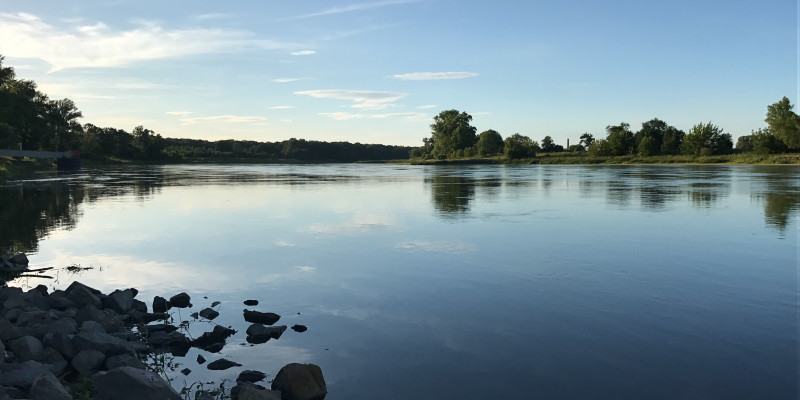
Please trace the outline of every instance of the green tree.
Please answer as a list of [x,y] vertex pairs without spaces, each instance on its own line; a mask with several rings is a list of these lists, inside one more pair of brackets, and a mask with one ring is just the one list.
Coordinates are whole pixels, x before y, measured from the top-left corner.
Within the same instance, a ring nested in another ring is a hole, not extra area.
[[703,124],[696,124],[692,129],[685,137],[681,149],[682,154],[693,155],[697,156],[702,155],[728,154],[732,151],[733,145],[732,139],[730,134],[724,133],[722,129],[710,123]]
[[669,126],[663,133],[663,135],[660,152],[662,154],[667,154],[672,155],[680,153],[682,144],[686,133],[672,126]]
[[598,139],[594,140],[591,146],[588,150],[588,154],[591,156],[609,156],[614,155],[612,148],[608,140],[604,139]]
[[751,135],[741,135],[737,140],[735,147],[736,150],[741,153],[749,152],[753,151],[753,143]]
[[650,136],[645,136],[641,138],[638,147],[638,156],[651,156],[659,154],[660,147],[657,138]]
[[504,153],[507,158],[514,159],[535,157],[536,151],[537,143],[528,137],[517,133],[505,139],[504,146]]
[[796,113],[792,111],[793,106],[787,97],[783,97],[780,101],[768,106],[766,119],[769,129],[776,138],[784,143],[788,148],[793,150],[800,149],[800,118]]
[[157,158],[162,155],[162,152],[164,148],[164,140],[160,135],[154,134],[153,130],[146,129],[140,125],[134,128],[132,132],[132,143],[139,151],[142,156],[148,158]]
[[781,153],[787,151],[786,145],[780,140],[768,129],[764,129],[762,128],[752,132],[749,136],[751,143],[751,149],[754,153],[761,154],[770,154]]
[[579,143],[584,145],[585,148],[590,148],[595,139],[591,133],[585,132],[580,136],[580,140]]
[[633,153],[634,140],[634,136],[630,129],[630,124],[623,122],[619,125],[606,127],[607,135],[606,139],[613,155],[624,155]]
[[504,143],[503,139],[497,131],[490,129],[479,134],[476,146],[478,154],[482,156],[489,156],[503,153]]
[[455,151],[464,149],[474,145],[477,141],[476,128],[470,125],[472,116],[464,112],[460,112],[454,109],[440,112],[434,119],[434,123],[430,125],[431,129],[433,145],[432,155],[438,158],[446,158],[452,155]]

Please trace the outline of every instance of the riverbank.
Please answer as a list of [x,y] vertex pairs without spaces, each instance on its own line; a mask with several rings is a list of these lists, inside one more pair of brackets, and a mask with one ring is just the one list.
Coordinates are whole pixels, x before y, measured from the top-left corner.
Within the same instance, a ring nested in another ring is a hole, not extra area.
[[[219,315],[219,301],[191,314],[192,320],[173,324],[172,310],[193,308],[190,295],[186,293],[175,294],[168,300],[156,295],[150,312],[146,303],[137,299],[138,290],[132,287],[106,294],[74,280],[66,289],[49,292],[47,286],[40,285],[25,291],[16,287],[0,286],[0,384],[0,398],[29,398],[35,400],[69,400],[73,399],[118,400],[157,398],[175,400],[186,398],[220,399],[227,398],[312,400],[325,398],[327,389],[321,370],[317,365],[293,363],[283,366],[273,378],[269,390],[257,383],[267,378],[267,374],[256,370],[241,370],[232,387],[225,387],[226,377],[217,387],[205,381],[186,386],[178,393],[169,383],[174,379],[172,365],[192,365],[191,361],[183,358],[192,347],[201,350],[193,367],[221,371],[244,366],[218,354],[238,331],[211,322]],[[246,331],[246,341],[252,345],[279,339],[288,328],[284,325],[275,325],[281,317],[277,314],[255,310],[244,310],[244,320],[250,324]],[[47,278],[42,274],[51,268],[29,269],[27,257],[21,253],[14,256],[0,256],[0,273],[4,282],[20,276]],[[192,339],[187,328],[193,321],[207,323],[214,326],[212,330]],[[247,299],[242,303],[253,308],[258,305],[258,300]],[[290,328],[299,333],[308,329],[303,325],[295,325]],[[192,370],[186,366],[180,373],[189,377]],[[207,364],[204,355],[215,359]]]
[[417,159],[392,161],[397,163],[417,165],[452,165],[475,164],[497,164],[520,165],[538,164],[543,165],[689,165],[693,164],[702,165],[714,164],[741,165],[800,165],[800,154],[796,153],[776,154],[755,154],[751,153],[707,156],[665,155],[644,157],[631,155],[621,156],[591,157],[583,153],[542,153],[533,158],[513,159],[502,157],[473,158],[438,160],[425,160]]

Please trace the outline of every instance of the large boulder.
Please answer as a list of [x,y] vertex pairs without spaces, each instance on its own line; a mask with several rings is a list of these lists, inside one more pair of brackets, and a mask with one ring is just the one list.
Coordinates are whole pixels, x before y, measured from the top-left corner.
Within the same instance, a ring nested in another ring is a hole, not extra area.
[[93,376],[92,380],[97,391],[96,400],[139,400],[143,399],[156,400],[181,400],[180,395],[173,390],[168,383],[157,374],[152,372],[131,367],[120,367],[111,371],[98,373]]
[[155,296],[153,302],[153,313],[164,313],[168,311],[171,307],[171,306],[168,301],[164,298],[159,296]]
[[119,331],[123,328],[124,324],[121,318],[113,312],[106,310],[102,310],[92,305],[88,305],[78,310],[75,316],[76,322],[80,325],[87,321],[94,321],[102,325],[106,332],[110,333]]
[[225,370],[237,366],[242,366],[234,361],[222,358],[224,359],[220,359],[213,361],[206,365],[209,370]]
[[280,316],[274,313],[268,312],[262,312],[251,310],[244,309],[243,312],[245,321],[252,323],[257,323],[267,325],[271,325],[277,322],[280,318]]
[[75,349],[79,352],[83,350],[97,350],[107,355],[126,354],[130,354],[147,351],[147,346],[142,343],[133,341],[127,341],[104,333],[96,332],[80,332],[73,337],[72,342]]
[[209,320],[212,320],[219,316],[219,312],[211,308],[205,308],[199,312],[199,316]]
[[232,395],[235,390],[238,400],[281,400],[282,398],[281,392],[273,390],[269,390],[253,384],[244,382],[240,382],[232,391]]
[[246,331],[247,335],[247,342],[256,344],[263,343],[271,339],[278,339],[287,328],[285,325],[271,327],[267,327],[263,325],[254,323],[250,325]]
[[51,348],[59,352],[64,358],[71,359],[77,352],[72,342],[72,337],[69,335],[61,333],[48,333],[43,336],[42,342],[45,347]]
[[253,383],[258,382],[265,379],[267,375],[261,371],[251,370],[242,371],[236,379],[237,382],[246,382]]
[[271,385],[272,390],[279,390],[282,394],[283,400],[323,400],[327,393],[327,388],[320,367],[313,364],[306,364],[292,363],[283,367],[276,376]]
[[52,366],[35,361],[30,360],[17,364],[13,364],[5,363],[0,370],[0,386],[13,386],[25,388],[30,388],[34,380],[42,373],[50,370]]
[[236,331],[232,329],[218,325],[213,328],[212,332],[206,332],[192,342],[192,346],[204,349],[206,349],[210,346],[221,343],[224,347],[225,340],[232,335],[236,333]]
[[71,364],[76,371],[80,373],[97,371],[104,362],[106,358],[102,352],[90,349],[81,351],[71,360]]
[[76,281],[71,284],[65,291],[66,297],[78,307],[83,307],[89,305],[99,308],[103,307],[101,297],[97,297],[102,294],[95,289],[91,288]]
[[179,308],[186,308],[190,306],[190,297],[187,293],[183,292],[173,296],[169,299],[169,303],[174,307]]
[[29,265],[29,261],[25,253],[19,253],[10,258],[11,262],[18,265],[22,265],[27,267]]
[[134,297],[138,294],[138,290],[132,288],[122,290],[116,290],[108,295],[103,301],[104,308],[109,308],[121,314],[126,313],[133,307],[133,303]]
[[105,365],[107,370],[112,370],[117,368],[126,366],[135,368],[140,369],[146,369],[146,365],[137,358],[127,354],[121,354],[108,357],[105,361]]
[[31,360],[40,360],[44,350],[42,343],[40,340],[32,336],[24,336],[9,343],[11,349],[14,353],[16,360],[19,362]]
[[29,398],[33,400],[72,400],[71,395],[54,374],[46,370],[36,377],[33,382],[29,394]]

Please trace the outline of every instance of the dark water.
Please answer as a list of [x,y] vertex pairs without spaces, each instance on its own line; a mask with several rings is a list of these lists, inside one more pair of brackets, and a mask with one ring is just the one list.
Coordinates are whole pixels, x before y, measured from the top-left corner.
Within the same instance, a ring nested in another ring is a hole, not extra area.
[[[280,340],[250,347],[240,332],[221,353],[245,366],[213,373],[195,364],[196,349],[176,361],[195,370],[188,378],[175,374],[177,386],[197,380],[234,378],[242,369],[259,369],[273,375],[286,362],[314,362],[322,367],[332,399],[542,398],[551,399],[798,399],[798,219],[800,215],[800,167],[666,166],[583,167],[543,166],[424,167],[379,165],[225,166],[122,167],[62,176],[43,174],[31,180],[5,183],[0,189],[0,247],[28,251],[33,265],[57,267],[51,287],[62,288],[75,279],[105,291],[123,287],[137,287],[143,300],[187,290],[198,310],[216,300],[223,301],[217,322],[243,330],[242,299],[260,299],[259,309],[284,315],[280,323],[309,325],[306,333],[287,332]],[[94,268],[75,275],[63,268],[75,264]],[[210,329],[210,324],[193,323],[194,333]],[[44,281],[30,278],[14,285],[36,285]],[[176,319],[190,319],[185,310]]]

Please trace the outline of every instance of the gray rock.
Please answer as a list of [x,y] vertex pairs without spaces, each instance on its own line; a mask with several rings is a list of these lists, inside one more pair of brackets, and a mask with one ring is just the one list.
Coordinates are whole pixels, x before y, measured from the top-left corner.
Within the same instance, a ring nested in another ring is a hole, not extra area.
[[260,371],[250,370],[242,371],[236,379],[237,382],[246,382],[253,383],[258,382],[266,378],[266,374]]
[[246,331],[247,335],[247,341],[251,343],[263,343],[271,339],[278,339],[287,328],[285,325],[270,327],[266,327],[263,325],[254,323],[250,325]]
[[4,341],[9,341],[23,336],[22,330],[14,325],[8,320],[4,318],[0,318],[0,340]]
[[122,320],[119,316],[108,310],[101,310],[92,305],[88,305],[77,311],[75,318],[76,322],[81,325],[86,321],[94,321],[99,323],[102,325],[106,332],[110,333],[119,331],[123,328],[124,324]]
[[186,376],[187,376],[191,373],[191,369],[187,368],[185,368],[180,371],[180,372]]
[[249,300],[245,300],[243,303],[248,306],[255,306],[259,304],[259,302],[260,301],[251,299]]
[[225,370],[235,366],[240,366],[242,365],[230,360],[222,358],[224,359],[219,359],[209,363],[206,367],[210,370]]
[[80,373],[97,371],[104,362],[106,357],[102,352],[95,350],[82,350],[71,360],[71,364],[74,369]]
[[32,334],[38,338],[43,338],[46,334],[51,333],[73,334],[77,332],[77,324],[75,320],[69,317],[51,321],[46,323],[40,324],[32,328]]
[[67,298],[78,307],[83,307],[91,305],[97,308],[102,308],[102,301],[89,287],[78,283],[79,282],[74,282],[65,291]]
[[164,298],[159,296],[155,296],[153,302],[153,313],[164,313],[169,310],[171,306],[168,301]]
[[108,295],[103,301],[104,308],[110,308],[120,314],[128,312],[132,307],[134,298],[139,291],[133,288],[123,290],[116,290]]
[[280,318],[280,316],[274,313],[266,312],[267,313],[251,310],[244,309],[243,312],[245,321],[252,323],[257,323],[267,325],[271,325],[277,322]]
[[96,332],[107,333],[103,325],[95,321],[91,320],[87,320],[82,323],[80,329],[81,332]]
[[172,325],[163,323],[159,324],[148,325],[144,326],[145,332],[149,335],[159,331],[163,331],[169,333],[178,329],[178,328]]
[[283,400],[323,400],[327,393],[327,389],[322,372],[319,366],[312,364],[306,364],[292,363],[282,367],[271,384],[271,389],[281,391]]
[[108,357],[105,361],[105,365],[107,370],[112,370],[117,368],[126,366],[135,368],[140,369],[146,369],[145,364],[135,357],[127,354],[121,354]]
[[132,303],[131,310],[134,310],[143,313],[147,313],[148,309],[147,308],[147,304],[142,301],[135,299],[134,299]]
[[211,308],[205,308],[199,312],[199,316],[200,316],[209,320],[212,320],[219,316],[219,312]]
[[21,399],[25,398],[25,393],[21,390],[15,387],[6,387],[0,386],[0,400]]
[[48,306],[52,309],[60,310],[64,310],[75,307],[74,303],[68,298],[64,292],[60,291],[56,291],[51,294],[47,297]]
[[174,307],[179,308],[186,308],[190,306],[190,297],[187,293],[183,292],[173,296],[169,299],[169,303]]
[[293,330],[300,333],[305,332],[307,329],[306,325],[296,324],[291,327],[292,331]]
[[34,290],[30,290],[30,291],[23,293],[22,296],[28,307],[34,307],[40,310],[45,310],[49,309],[49,306],[46,294],[42,294],[40,291]]
[[32,336],[24,336],[9,343],[11,351],[13,351],[17,361],[40,360],[43,354],[44,350],[42,343],[40,340]]
[[14,256],[10,258],[10,261],[15,264],[26,266],[30,265],[29,264],[29,261],[27,257],[24,253],[19,253]]
[[281,392],[274,390],[270,390],[264,389],[252,384],[243,382],[237,385],[237,400],[281,400],[282,398]]
[[4,364],[0,370],[2,372],[0,375],[0,386],[13,386],[25,388],[30,388],[35,378],[39,376],[42,372],[50,371],[50,366],[33,360],[17,364]]
[[44,363],[50,366],[49,370],[56,375],[60,375],[66,368],[68,364],[64,358],[58,351],[53,348],[46,347],[43,354],[43,359]]
[[128,314],[134,321],[138,323],[142,323],[146,324],[151,322],[160,320],[164,320],[170,316],[164,313],[149,313],[143,312],[136,310],[131,310]]
[[30,400],[71,400],[72,398],[70,394],[67,390],[61,383],[55,375],[48,371],[45,371],[36,377],[32,383],[29,393]]
[[[44,311],[35,309],[30,307],[27,311],[20,311],[13,316],[11,316],[12,312],[7,313],[7,317],[13,320],[16,325],[25,327],[37,323],[46,322],[48,317],[48,313]],[[16,309],[11,311],[17,311]]]
[[221,343],[224,345],[226,339],[236,333],[235,330],[218,325],[213,328],[212,332],[206,332],[193,341],[192,345],[199,348],[205,348],[213,344],[217,343]]
[[97,400],[139,400],[143,399],[162,400],[181,400],[180,395],[173,390],[168,383],[155,373],[130,367],[121,367],[111,371],[98,373],[93,376],[92,380],[98,392],[95,398]]
[[126,354],[132,354],[136,352],[142,352],[147,350],[147,346],[139,342],[127,341],[118,338],[104,333],[96,332],[92,333],[86,332],[80,332],[73,337],[72,342],[75,349],[79,352],[83,350],[97,350],[107,355]]
[[203,364],[206,362],[206,359],[201,355],[199,353],[196,359],[197,363],[202,365]]
[[30,289],[30,291],[35,291],[39,293],[44,296],[47,296],[48,294],[48,290],[47,286],[46,286],[42,284],[38,285],[34,288]]
[[4,302],[9,298],[13,296],[20,295],[23,293],[22,289],[17,287],[10,287],[6,286],[4,287],[0,287],[0,302]]
[[61,333],[49,333],[44,335],[42,341],[44,346],[51,348],[57,351],[65,358],[70,359],[74,357],[77,352],[72,343],[72,337],[69,335]]

